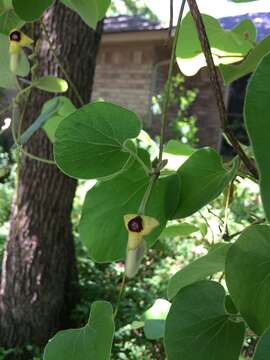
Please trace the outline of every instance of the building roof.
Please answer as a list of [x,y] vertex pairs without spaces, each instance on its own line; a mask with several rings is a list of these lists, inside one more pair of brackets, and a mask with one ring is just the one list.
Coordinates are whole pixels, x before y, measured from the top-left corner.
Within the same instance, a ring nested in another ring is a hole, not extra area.
[[118,15],[120,16],[108,17],[104,20],[104,31],[107,33],[129,32],[133,32],[149,30],[159,30],[164,29],[164,26],[158,21],[152,21],[147,19],[142,16],[138,16]]
[[[118,15],[120,16],[110,17],[106,18],[104,22],[104,29],[105,33],[135,32],[144,31],[158,30],[167,29],[158,21],[154,21],[148,20],[142,16],[138,16]],[[226,17],[219,19],[222,26],[226,29],[231,29],[244,19],[251,19],[255,23],[257,30],[257,39],[260,40],[264,38],[270,34],[270,13],[254,13],[252,14],[247,14],[236,16]]]

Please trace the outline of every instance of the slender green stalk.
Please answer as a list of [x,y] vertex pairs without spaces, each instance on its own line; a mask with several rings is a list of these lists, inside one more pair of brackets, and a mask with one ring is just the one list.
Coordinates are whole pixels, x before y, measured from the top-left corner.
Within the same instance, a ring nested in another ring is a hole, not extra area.
[[23,154],[32,159],[46,164],[52,165],[56,165],[55,161],[43,158],[32,154],[28,152],[24,149],[22,148],[24,147],[20,146],[20,150]]
[[163,152],[165,137],[165,133],[168,121],[168,111],[169,107],[170,95],[172,84],[173,70],[175,62],[176,54],[176,49],[180,31],[182,18],[183,17],[184,9],[186,2],[186,0],[182,0],[182,3],[178,18],[178,20],[175,34],[173,43],[173,47],[171,55],[170,63],[169,68],[168,77],[165,89],[165,93],[163,102],[162,111],[161,129],[160,138],[159,161],[160,163],[162,160]]
[[136,152],[132,151],[132,149],[127,148],[129,147],[124,146],[124,150],[130,154],[134,159],[135,160],[141,165],[145,172],[148,177],[151,172],[151,168],[150,170],[143,161],[138,155]]
[[154,184],[157,179],[157,175],[152,175],[149,182],[148,186],[141,202],[138,212],[139,214],[144,215],[146,206],[150,197]]
[[124,291],[126,283],[126,273],[124,272],[122,280],[120,287],[120,288],[117,301],[113,316],[114,320],[115,319],[118,313],[120,305],[121,300],[124,293]]
[[69,75],[65,69],[56,52],[54,48],[53,44],[50,39],[50,36],[42,19],[41,18],[40,22],[42,29],[43,30],[46,37],[46,39],[49,45],[49,47],[52,53],[62,72],[65,77],[78,100],[81,106],[85,105],[84,104],[84,102],[77,88],[71,79]]

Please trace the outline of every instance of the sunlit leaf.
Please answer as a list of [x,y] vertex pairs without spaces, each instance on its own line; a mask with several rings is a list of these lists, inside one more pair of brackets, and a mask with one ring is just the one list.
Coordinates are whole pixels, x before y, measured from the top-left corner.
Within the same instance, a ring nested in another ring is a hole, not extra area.
[[220,67],[221,73],[223,77],[225,84],[229,84],[229,83],[242,77],[253,72],[261,59],[265,55],[269,52],[270,48],[270,35],[258,43],[258,44],[247,56],[240,64],[230,65],[225,65],[221,64]]
[[[239,61],[253,48],[252,43],[256,41],[256,29],[251,20],[244,20],[238,24],[235,28],[230,31],[227,31],[223,29],[218,20],[208,15],[203,15],[203,19],[211,47],[213,58],[216,65],[234,63]],[[182,23],[176,54],[179,67],[182,73],[187,76],[193,76],[198,72],[200,68],[206,66],[206,63],[204,55],[202,51],[196,28],[192,17],[190,13],[188,13]]]
[[190,146],[186,144],[184,144],[177,140],[170,140],[164,147],[163,159],[168,161],[166,168],[167,169],[176,171],[196,150]]

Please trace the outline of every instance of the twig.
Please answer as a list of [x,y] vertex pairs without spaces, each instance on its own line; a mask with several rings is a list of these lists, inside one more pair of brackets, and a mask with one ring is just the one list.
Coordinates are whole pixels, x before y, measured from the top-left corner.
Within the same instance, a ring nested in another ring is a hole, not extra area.
[[55,50],[52,42],[51,42],[49,34],[44,23],[42,19],[40,21],[41,27],[44,32],[46,39],[49,45],[49,47],[52,53],[62,72],[68,82],[79,102],[82,107],[84,104],[84,102],[76,86],[71,79],[69,75],[65,69],[57,54]]
[[220,83],[218,71],[214,63],[210,46],[201,14],[197,5],[196,0],[187,0],[189,5],[190,11],[196,26],[198,34],[202,48],[206,60],[209,73],[210,80],[213,88],[216,100],[220,118],[221,128],[228,138],[231,144],[247,168],[254,177],[258,180],[258,173],[256,168],[252,161],[248,157],[241,146],[234,134],[231,128],[229,127],[226,109],[223,97],[223,93],[222,88]]
[[[212,241],[212,246],[215,242],[215,237],[214,232],[209,222],[208,221],[208,220],[203,214],[200,210],[199,212],[200,216],[202,217],[205,222],[207,226],[207,228],[209,228],[211,233]],[[206,242],[209,246],[209,242],[206,238]]]
[[255,225],[263,224],[266,220],[267,219],[259,219],[255,221],[246,227],[242,230],[234,233],[230,235],[228,235],[224,234],[223,239],[224,241],[228,241],[228,242],[234,238],[235,237],[242,234],[245,230]]
[[170,62],[167,82],[166,85],[164,98],[162,110],[161,129],[160,137],[159,160],[160,163],[162,160],[164,143],[165,139],[165,131],[167,126],[168,118],[168,112],[172,82],[173,70],[175,62],[176,49],[179,36],[180,28],[186,2],[186,0],[182,0],[182,3],[181,8],[179,13],[177,25],[174,39]]

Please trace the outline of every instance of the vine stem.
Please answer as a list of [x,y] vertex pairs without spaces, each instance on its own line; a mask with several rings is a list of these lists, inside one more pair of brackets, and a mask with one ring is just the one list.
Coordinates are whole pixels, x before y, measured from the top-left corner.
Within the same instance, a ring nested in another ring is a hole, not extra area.
[[42,30],[43,30],[50,49],[63,74],[70,85],[81,106],[85,105],[84,104],[84,102],[76,86],[71,79],[69,75],[65,69],[56,52],[53,45],[52,41],[50,40],[50,36],[48,32],[45,24],[42,18],[40,21],[40,22]]
[[142,200],[140,205],[139,207],[138,214],[143,215],[144,215],[146,206],[151,194],[154,184],[157,179],[157,175],[155,174],[153,174],[150,179],[149,183]]
[[56,165],[56,162],[55,161],[40,157],[28,152],[29,151],[26,151],[21,145],[20,147],[20,151],[25,155],[33,160],[34,160],[47,164],[52,165]]
[[[183,15],[186,0],[182,0],[182,4],[180,9],[176,31],[174,39],[168,75],[165,91],[165,95],[163,105],[161,130],[160,137],[159,160],[156,167],[151,174],[145,164],[141,161],[139,157],[134,156],[134,153],[131,153],[129,149],[125,149],[130,152],[141,165],[144,169],[150,176],[149,182],[145,192],[138,210],[138,214],[144,215],[146,206],[149,200],[152,190],[157,179],[159,178],[161,169],[164,165],[162,161],[163,152],[165,136],[165,131],[167,126],[168,116],[168,111],[170,96],[171,87],[172,83],[173,69],[175,62],[176,48]],[[118,313],[119,308],[121,299],[123,294],[126,283],[126,273],[124,273],[119,293],[117,302],[113,316],[115,320]],[[171,16],[172,14],[172,2],[170,3],[171,9]]]
[[173,70],[175,62],[176,54],[176,49],[180,31],[182,18],[183,18],[184,9],[186,2],[186,0],[182,0],[182,4],[180,10],[174,39],[169,68],[168,75],[167,83],[166,83],[164,99],[162,109],[161,130],[160,137],[159,160],[160,163],[162,160],[163,152],[165,137],[165,131],[167,126],[168,118],[168,112],[170,97],[171,88],[172,84]]
[[122,296],[123,295],[126,283],[126,273],[125,271],[122,278],[122,282],[121,283],[119,292],[117,301],[115,309],[113,314],[113,318],[115,319],[118,313]]
[[143,161],[138,155],[138,154],[130,149],[126,146],[124,144],[124,150],[130,154],[134,159],[136,161],[140,164],[144,171],[147,176],[151,173],[151,169],[149,169]]
[[210,81],[212,85],[219,113],[220,121],[220,125],[222,130],[226,135],[231,144],[251,174],[258,180],[258,173],[256,168],[254,164],[244,151],[242,147],[235,136],[231,128],[229,127],[227,113],[224,101],[223,94],[218,71],[214,63],[210,45],[203,21],[203,19],[198,7],[196,0],[187,0],[190,10],[192,16],[196,26],[198,35],[202,48],[206,61],[209,72]]

